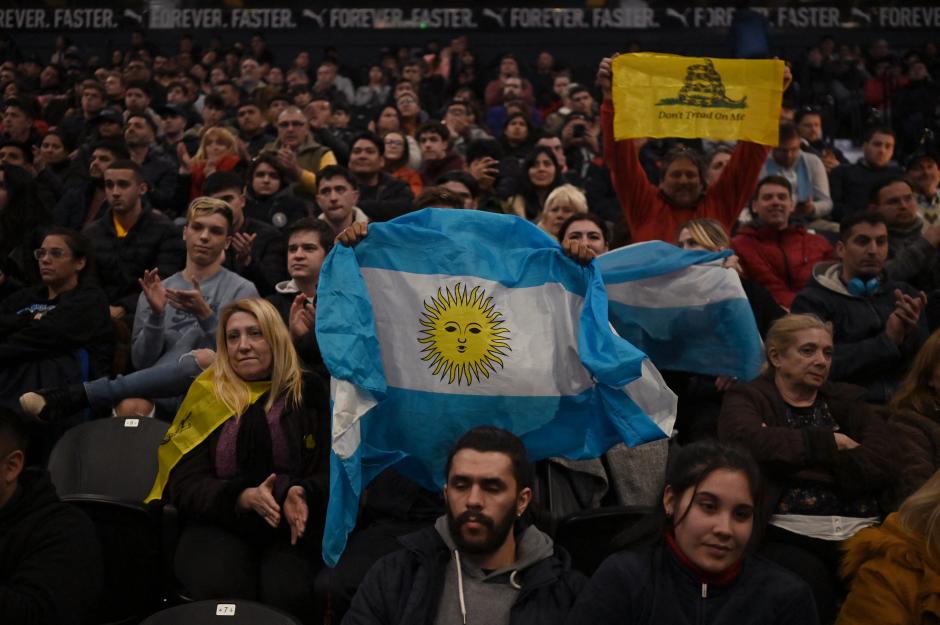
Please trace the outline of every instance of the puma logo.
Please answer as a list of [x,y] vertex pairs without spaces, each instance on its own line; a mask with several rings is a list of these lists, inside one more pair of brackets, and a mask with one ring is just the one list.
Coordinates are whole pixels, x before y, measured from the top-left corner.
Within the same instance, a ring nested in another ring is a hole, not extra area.
[[305,17],[311,20],[316,22],[320,28],[325,28],[324,19],[324,15],[327,10],[323,10],[316,12],[310,9],[304,9],[302,12],[303,17]]
[[482,12],[484,16],[488,17],[498,23],[499,28],[505,28],[504,22],[506,9],[493,10],[488,8],[484,8]]
[[852,7],[851,12],[851,16],[856,17],[865,22],[865,25],[871,25],[871,16],[867,13],[857,8]]
[[687,20],[688,8],[680,14],[677,10],[670,8],[666,8],[666,15],[675,19],[682,23],[683,27],[688,28],[689,25]]

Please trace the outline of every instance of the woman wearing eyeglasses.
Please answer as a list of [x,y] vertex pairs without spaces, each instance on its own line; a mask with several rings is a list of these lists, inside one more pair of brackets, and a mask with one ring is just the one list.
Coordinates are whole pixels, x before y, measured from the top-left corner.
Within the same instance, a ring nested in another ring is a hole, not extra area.
[[[91,247],[86,238],[71,229],[59,228],[48,231],[34,253],[42,284],[21,289],[0,302],[0,404],[20,411],[16,398],[24,392],[38,388],[73,384],[109,373],[114,343],[107,296],[98,286],[86,283],[85,276],[90,275]],[[61,423],[63,429],[72,423]]]

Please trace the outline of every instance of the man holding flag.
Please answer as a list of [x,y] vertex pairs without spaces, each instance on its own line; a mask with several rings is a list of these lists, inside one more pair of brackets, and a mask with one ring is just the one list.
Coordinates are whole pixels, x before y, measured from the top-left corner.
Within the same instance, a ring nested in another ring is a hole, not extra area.
[[[611,170],[613,182],[634,242],[654,240],[674,241],[679,225],[693,218],[710,217],[718,220],[728,231],[732,229],[742,208],[749,200],[776,135],[782,90],[763,89],[770,94],[760,98],[749,92],[740,99],[732,99],[725,95],[725,87],[710,58],[704,64],[684,66],[697,60],[667,55],[629,54],[615,61],[613,57],[601,60],[597,75],[604,96],[601,111],[605,158]],[[686,148],[672,152],[663,159],[662,179],[658,188],[649,182],[640,164],[636,139],[645,136],[681,136],[695,138],[702,136],[723,139],[759,138],[764,145],[747,140],[740,141],[721,178],[705,192],[704,167],[697,153]],[[767,64],[765,75],[782,72],[784,92],[793,78],[780,61],[726,61],[720,67],[730,64]],[[678,64],[686,75],[677,88],[657,73]],[[768,125],[773,129],[769,136],[749,126]],[[678,96],[658,98],[659,93]]]

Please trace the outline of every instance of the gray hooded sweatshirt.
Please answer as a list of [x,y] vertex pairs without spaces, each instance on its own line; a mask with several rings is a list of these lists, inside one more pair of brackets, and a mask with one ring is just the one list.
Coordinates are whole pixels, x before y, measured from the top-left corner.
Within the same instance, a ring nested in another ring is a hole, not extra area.
[[462,625],[466,623],[492,625],[508,625],[510,621],[510,611],[518,596],[521,587],[516,580],[516,573],[554,555],[554,546],[551,538],[533,526],[528,527],[517,540],[517,560],[510,566],[490,572],[483,571],[458,551],[451,536],[446,516],[442,516],[435,522],[435,528],[451,553],[451,564],[447,567],[444,587],[434,625]]

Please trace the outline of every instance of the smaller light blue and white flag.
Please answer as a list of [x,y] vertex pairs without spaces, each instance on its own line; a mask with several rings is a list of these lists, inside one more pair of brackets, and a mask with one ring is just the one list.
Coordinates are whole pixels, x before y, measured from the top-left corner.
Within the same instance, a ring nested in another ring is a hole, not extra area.
[[565,256],[558,243],[537,227],[514,216],[448,209],[427,209],[369,227],[369,235],[354,248],[337,245],[325,261],[319,280],[316,332],[322,356],[331,373],[332,425],[331,482],[323,549],[325,563],[335,565],[356,522],[360,495],[372,479],[391,466],[428,489],[440,489],[445,480],[444,467],[448,450],[465,431],[483,424],[505,428],[520,436],[533,460],[556,456],[574,459],[595,458],[620,442],[635,445],[665,437],[672,431],[677,400],[644,354],[611,331],[605,288],[595,265],[582,266]]
[[658,369],[727,376],[750,380],[757,376],[764,359],[762,344],[757,325],[737,272],[721,267],[721,260],[731,255],[731,251],[717,252],[687,250],[659,241],[651,241],[616,249],[601,256],[596,260],[608,293],[610,320],[618,333],[646,354]]

